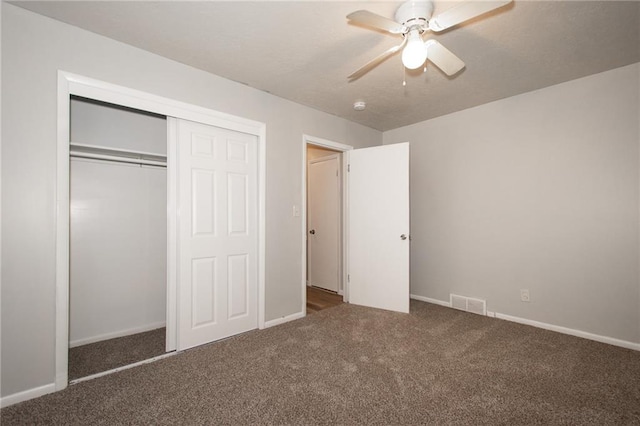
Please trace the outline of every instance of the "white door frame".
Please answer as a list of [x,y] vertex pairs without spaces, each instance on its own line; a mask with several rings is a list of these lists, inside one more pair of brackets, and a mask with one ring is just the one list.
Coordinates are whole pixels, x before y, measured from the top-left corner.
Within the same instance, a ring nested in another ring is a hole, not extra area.
[[[265,242],[266,124],[121,86],[58,70],[56,209],[56,246],[55,357],[55,391],[62,390],[68,386],[69,308],[69,236],[70,202],[69,185],[70,96],[75,95],[163,115],[197,122],[253,135],[258,138],[258,327],[265,328]],[[167,308],[168,346],[176,347],[177,289],[177,190],[175,181],[177,146],[169,144],[167,153],[168,177],[168,221]],[[170,125],[167,133],[176,132]],[[172,333],[168,327],[173,327]]]
[[[306,296],[307,250],[307,153],[307,146],[311,145],[344,153],[354,149],[352,146],[304,134],[302,140],[302,203],[301,207],[302,233],[302,268],[301,285],[302,303],[301,310],[306,316],[306,304],[307,300]],[[342,234],[342,273],[343,293],[343,300],[348,303],[348,281],[347,277],[348,265],[348,259],[347,255],[348,251],[348,220],[348,181],[347,177],[348,165],[348,156],[343,154],[342,165],[342,206],[341,210]]]

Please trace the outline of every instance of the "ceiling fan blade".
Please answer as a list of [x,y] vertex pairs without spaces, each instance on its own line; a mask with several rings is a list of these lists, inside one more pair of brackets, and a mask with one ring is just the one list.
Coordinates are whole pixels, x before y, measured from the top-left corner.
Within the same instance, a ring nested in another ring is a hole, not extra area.
[[429,20],[429,29],[435,32],[439,32],[463,22],[509,4],[513,0],[498,0],[496,1],[469,1],[453,7],[436,16]]
[[465,66],[464,62],[441,44],[435,40],[429,40],[425,43],[427,47],[427,60],[431,61],[435,65],[447,75],[451,76],[462,70]]
[[402,49],[406,43],[406,37],[401,44],[397,46],[393,47],[389,49],[372,60],[347,77],[352,80],[359,78],[396,53]]
[[407,29],[401,24],[387,18],[365,10],[359,10],[347,15],[347,19],[368,26],[384,30],[393,34],[403,34]]

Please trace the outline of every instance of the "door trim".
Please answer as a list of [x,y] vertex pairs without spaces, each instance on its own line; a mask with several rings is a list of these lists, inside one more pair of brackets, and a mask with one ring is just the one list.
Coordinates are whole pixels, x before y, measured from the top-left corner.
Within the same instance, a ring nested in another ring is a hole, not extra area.
[[[301,263],[302,267],[301,282],[301,290],[302,300],[301,311],[306,317],[306,306],[307,300],[306,296],[307,250],[306,238],[307,228],[307,191],[306,187],[307,173],[307,146],[311,145],[323,148],[327,148],[344,153],[354,149],[352,146],[332,141],[325,139],[303,134],[302,141],[302,173],[301,177],[302,199],[301,205],[302,253]],[[348,155],[343,155],[342,162],[342,212],[341,216],[342,226],[342,236],[341,240],[342,248],[342,268],[343,300],[348,303],[348,282],[347,278],[348,264],[348,220],[348,181],[347,177],[348,159]]]
[[[55,391],[62,390],[68,386],[69,312],[69,181],[70,96],[75,95],[163,115],[197,122],[253,135],[258,138],[258,328],[263,329],[265,325],[265,289],[266,209],[266,123],[259,122],[129,88],[58,70],[57,111],[57,162],[56,185],[56,263],[55,330]],[[167,327],[173,327],[173,332],[168,331],[169,338],[168,345],[175,347],[176,319],[177,258],[175,254],[177,238],[177,195],[171,167],[175,170],[175,146],[168,145],[168,236],[167,295],[174,298],[167,303],[168,308]],[[168,125],[168,133],[176,131]],[[169,324],[170,318],[174,324]]]

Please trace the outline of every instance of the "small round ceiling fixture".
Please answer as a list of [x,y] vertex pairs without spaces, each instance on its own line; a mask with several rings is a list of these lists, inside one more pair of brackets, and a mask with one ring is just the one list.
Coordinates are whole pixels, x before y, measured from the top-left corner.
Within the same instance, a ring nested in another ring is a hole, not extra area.
[[359,111],[363,111],[366,107],[366,103],[363,101],[356,101],[353,106],[354,110]]

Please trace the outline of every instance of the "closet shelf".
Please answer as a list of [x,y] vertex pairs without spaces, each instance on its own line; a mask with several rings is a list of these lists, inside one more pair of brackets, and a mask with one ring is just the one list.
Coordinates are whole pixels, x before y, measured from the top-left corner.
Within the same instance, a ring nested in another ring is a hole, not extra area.
[[75,157],[111,161],[138,164],[161,166],[166,166],[167,156],[162,154],[122,149],[117,148],[71,142],[70,145],[70,156]]
[[139,159],[145,159],[159,161],[166,161],[166,155],[162,154],[141,151],[131,150],[109,147],[71,142],[70,147],[70,152],[89,153],[93,153],[114,156],[118,156]]

